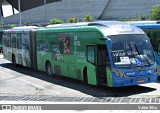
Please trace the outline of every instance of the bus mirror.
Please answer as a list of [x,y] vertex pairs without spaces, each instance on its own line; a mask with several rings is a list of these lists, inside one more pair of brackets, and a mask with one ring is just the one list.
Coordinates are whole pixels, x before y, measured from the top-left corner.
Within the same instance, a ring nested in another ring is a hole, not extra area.
[[106,38],[105,37],[101,37],[100,40],[106,40]]

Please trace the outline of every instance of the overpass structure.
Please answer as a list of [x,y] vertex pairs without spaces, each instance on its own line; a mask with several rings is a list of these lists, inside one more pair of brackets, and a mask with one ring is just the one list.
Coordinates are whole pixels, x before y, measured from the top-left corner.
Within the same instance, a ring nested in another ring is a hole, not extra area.
[[[68,19],[73,16],[79,18],[80,20],[86,15],[92,15],[95,19],[96,20],[101,19],[99,20],[113,19],[130,17],[134,17],[138,15],[143,16],[148,16],[151,14],[147,11],[151,9],[152,9],[154,5],[159,4],[160,4],[160,0],[147,0],[149,1],[144,0],[20,0],[21,2],[21,8],[22,14],[21,12],[22,18],[22,23],[26,22],[37,23],[43,23],[48,22],[53,18],[58,18],[64,20],[64,21]],[[14,14],[14,15],[4,18],[3,20],[5,24],[18,24],[19,20],[19,14]],[[13,6],[13,8],[17,9],[18,11],[18,0],[0,0],[1,5],[2,4],[6,1]],[[0,11],[3,16],[2,12],[4,11]],[[45,4],[44,6],[45,2],[46,1],[46,6]]]

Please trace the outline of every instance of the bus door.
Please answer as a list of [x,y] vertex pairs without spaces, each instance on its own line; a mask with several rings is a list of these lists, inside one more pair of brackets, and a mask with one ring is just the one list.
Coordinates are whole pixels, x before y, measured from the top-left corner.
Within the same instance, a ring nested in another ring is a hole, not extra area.
[[106,84],[107,83],[106,74],[106,64],[107,54],[107,50],[106,45],[98,45],[97,48],[97,59],[96,72],[98,83],[101,84],[101,83],[104,84],[102,83]]
[[[88,69],[88,74],[89,74],[88,78],[88,82],[92,84],[107,84],[106,73],[106,51],[107,53],[106,45],[88,45],[87,48],[87,61],[89,62],[87,67]],[[94,76],[97,78],[92,77]],[[92,80],[92,81],[89,80],[93,79]]]
[[96,55],[97,51],[97,46],[95,45],[87,45],[87,63],[88,61],[87,66],[87,71],[84,71],[83,78],[84,78],[84,82],[89,84],[96,85],[97,85],[97,81],[96,70],[96,65],[97,53]]

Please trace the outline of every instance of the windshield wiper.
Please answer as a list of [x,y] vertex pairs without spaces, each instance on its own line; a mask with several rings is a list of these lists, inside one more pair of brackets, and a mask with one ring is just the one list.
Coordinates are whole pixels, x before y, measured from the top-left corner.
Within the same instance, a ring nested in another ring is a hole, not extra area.
[[[134,44],[136,50],[138,54],[139,55],[140,55],[140,51],[138,49],[136,44]],[[145,59],[145,61],[149,64],[147,65],[151,66],[151,64],[142,54],[143,59]]]

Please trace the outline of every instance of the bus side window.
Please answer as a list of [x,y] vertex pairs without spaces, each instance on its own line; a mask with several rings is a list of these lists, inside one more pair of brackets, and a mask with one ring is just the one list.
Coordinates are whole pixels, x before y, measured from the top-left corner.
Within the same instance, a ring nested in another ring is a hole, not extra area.
[[9,32],[7,35],[7,47],[11,47],[11,34]]
[[95,64],[95,47],[93,46],[87,46],[87,61],[93,64]]
[[22,49],[22,33],[17,33],[17,49]]

